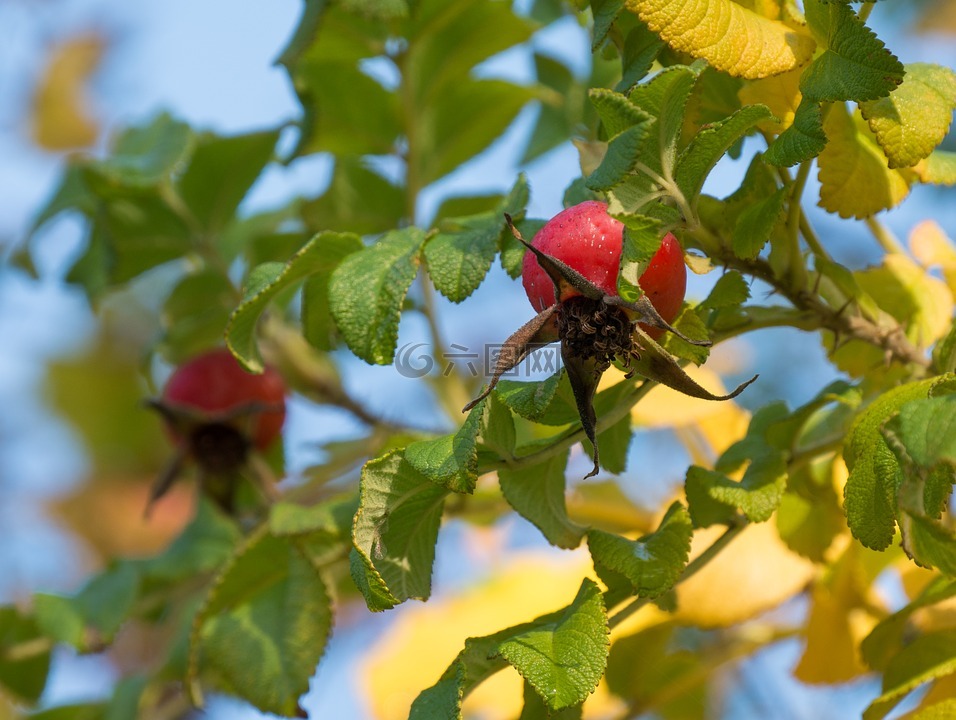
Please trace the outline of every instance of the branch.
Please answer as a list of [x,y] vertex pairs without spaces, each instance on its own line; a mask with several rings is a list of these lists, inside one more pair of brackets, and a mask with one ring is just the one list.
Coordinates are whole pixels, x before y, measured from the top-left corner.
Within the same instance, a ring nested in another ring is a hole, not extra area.
[[847,336],[866,342],[883,350],[889,360],[895,360],[924,369],[930,367],[930,361],[921,350],[909,342],[900,326],[896,325],[890,329],[883,328],[861,316],[847,313],[844,309],[834,310],[816,295],[804,289],[795,289],[778,278],[767,261],[759,257],[753,260],[740,259],[731,253],[725,252],[717,259],[721,264],[744,272],[769,284],[790,301],[796,309],[809,312],[819,317],[821,327],[833,331],[838,337]]

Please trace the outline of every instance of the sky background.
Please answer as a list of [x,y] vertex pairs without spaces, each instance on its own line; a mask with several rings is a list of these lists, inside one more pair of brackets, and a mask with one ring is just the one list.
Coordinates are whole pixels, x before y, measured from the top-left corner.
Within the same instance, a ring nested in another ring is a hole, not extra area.
[[[64,158],[37,148],[29,140],[29,115],[33,90],[52,46],[80,32],[94,32],[108,38],[108,50],[90,88],[91,109],[107,131],[140,122],[165,109],[196,127],[227,134],[272,127],[298,116],[300,111],[284,70],[272,64],[299,18],[301,0],[235,3],[224,0],[172,0],[132,3],[121,0],[0,0],[0,245],[7,250],[22,242],[32,218],[56,184]],[[65,216],[50,224],[35,240],[41,279],[34,282],[17,271],[0,269],[0,526],[5,541],[0,550],[0,603],[22,598],[34,590],[71,591],[86,573],[83,551],[45,512],[44,503],[82,480],[88,465],[82,445],[68,426],[51,414],[41,394],[46,361],[80,350],[96,326],[84,296],[61,281],[82,245],[80,224]],[[559,210],[564,187],[579,173],[576,150],[566,144],[522,169],[516,164],[536,111],[530,106],[492,148],[422,195],[419,217],[430,218],[442,197],[476,191],[506,192],[520,168],[528,174],[533,193],[528,216],[546,218]],[[727,375],[728,385],[759,371],[762,379],[740,399],[751,408],[777,397],[799,405],[834,375],[815,337],[784,330],[761,333],[759,343],[736,341],[716,353],[710,364]],[[355,684],[355,665],[363,650],[399,613],[389,613],[338,628],[304,705],[322,717],[365,718],[365,710]],[[445,339],[471,348],[501,339],[527,310],[523,291],[496,266],[483,286],[462,306],[441,303]],[[370,367],[343,353],[340,358],[347,387],[386,417],[430,406],[422,383],[398,377],[392,367]],[[530,47],[563,60],[583,76],[590,62],[589,40],[579,26],[569,20],[538,34],[530,44],[491,59],[480,72],[530,82],[533,72]],[[688,456],[667,433],[640,433],[632,445],[631,458],[642,470],[626,487],[633,498],[651,503],[682,477]],[[328,182],[330,162],[316,155],[267,172],[244,202],[245,211],[270,208],[297,194],[315,195]],[[294,401],[286,430],[292,470],[314,461],[314,441],[345,438],[356,429],[342,413]],[[908,35],[905,14],[893,13],[880,3],[871,17],[872,25],[904,62],[929,61],[956,67],[956,45],[951,38]],[[97,697],[107,692],[114,676],[104,659],[60,656],[45,700],[51,703]],[[845,223],[814,209],[810,216],[835,259],[857,268],[878,256],[878,247],[853,223]],[[956,234],[956,204],[933,188],[917,187],[902,207],[883,216],[900,238],[919,220],[933,215],[952,237]],[[463,572],[455,553],[464,531],[453,524],[442,531],[436,570],[437,597],[488,571],[479,564]],[[766,693],[785,692],[799,645],[787,645],[744,664],[740,677],[753,673],[771,679]],[[845,717],[862,709],[866,692],[811,692],[792,716]],[[748,142],[742,162],[722,162],[704,190],[721,197],[734,188],[756,146]],[[506,541],[515,548],[539,544],[536,532],[522,522],[511,522]],[[407,315],[401,326],[399,346],[428,337],[420,319]],[[727,717],[761,713],[759,694],[742,692]],[[251,718],[261,716],[231,701],[218,701],[210,717]],[[691,278],[689,297],[703,297],[714,277]]]

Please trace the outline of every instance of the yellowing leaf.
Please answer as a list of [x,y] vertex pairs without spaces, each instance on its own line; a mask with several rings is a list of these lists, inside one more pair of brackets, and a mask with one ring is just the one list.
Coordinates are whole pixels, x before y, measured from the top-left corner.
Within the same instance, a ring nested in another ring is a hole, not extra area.
[[922,346],[928,346],[950,329],[953,310],[953,294],[946,284],[928,274],[907,256],[899,253],[885,255],[882,266],[855,273],[857,280],[863,290],[876,300],[879,306],[907,327],[907,336],[914,342]]
[[811,594],[811,607],[805,631],[807,641],[803,655],[793,674],[805,683],[836,683],[845,682],[868,672],[859,650],[860,644],[876,624],[876,618],[863,608],[880,602],[868,592],[861,567],[862,560],[858,545],[848,545],[842,555],[832,566],[826,577],[815,585]]
[[935,150],[925,159],[921,161],[913,168],[921,182],[949,186],[956,185],[956,152]]
[[927,157],[939,144],[948,132],[956,104],[956,74],[951,69],[927,63],[906,64],[906,74],[902,83],[886,97],[862,103],[861,110],[878,142],[885,152],[891,168],[908,167]]
[[59,151],[89,146],[96,140],[99,128],[89,109],[87,100],[84,93],[90,77],[99,65],[104,45],[103,39],[95,35],[72,37],[53,49],[47,66],[37,86],[33,100],[32,119],[32,135],[38,145],[48,150]]
[[[593,575],[590,557],[586,552],[564,553],[557,559],[553,553],[528,552],[509,559],[488,582],[451,597],[434,598],[426,605],[404,606],[396,612],[396,620],[370,649],[361,674],[364,695],[368,700],[373,716],[379,720],[404,720],[413,701],[421,690],[435,683],[462,648],[466,638],[486,635],[558,609],[576,592],[582,577]],[[522,704],[522,679],[510,666],[478,686],[464,701],[465,717],[481,717],[485,720],[509,720],[520,715]],[[621,713],[620,701],[610,697],[603,682],[585,704],[584,718],[606,717]],[[641,622],[658,622],[663,614],[641,612]],[[627,631],[633,632],[635,626],[628,624]]]
[[776,133],[782,132],[792,124],[796,110],[802,97],[799,88],[800,70],[794,70],[771,77],[755,80],[744,85],[737,94],[743,104],[763,104],[768,106],[776,119],[765,120],[757,125],[762,131]]
[[946,282],[952,292],[956,293],[956,247],[940,226],[935,221],[926,220],[914,227],[909,236],[909,246],[911,251],[921,265],[925,268],[932,266],[939,266],[942,270]]
[[[676,587],[678,606],[674,616],[678,621],[704,627],[726,627],[754,617],[778,605],[802,590],[814,575],[814,564],[790,551],[779,538],[774,523],[760,523],[748,526],[729,546],[698,572]],[[692,542],[691,559],[708,547],[725,529],[715,527],[697,531]]]
[[830,109],[824,122],[824,129],[829,142],[819,156],[820,206],[845,218],[853,217],[859,219],[896,206],[907,196],[914,174],[909,170],[890,169],[886,157],[864,122],[850,115],[843,104],[836,103]]
[[627,0],[626,8],[637,15],[666,42],[674,48],[694,56],[703,58],[716,68],[735,76],[751,79],[767,77],[792,70],[805,64],[811,59],[815,46],[813,39],[807,35],[798,33],[783,23],[766,18],[730,0]]

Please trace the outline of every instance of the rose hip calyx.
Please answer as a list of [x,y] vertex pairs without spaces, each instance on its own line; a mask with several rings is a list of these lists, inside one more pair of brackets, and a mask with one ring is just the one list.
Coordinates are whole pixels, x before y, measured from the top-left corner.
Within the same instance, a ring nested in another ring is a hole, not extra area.
[[266,449],[278,438],[285,416],[285,383],[272,367],[259,375],[247,373],[229,351],[223,348],[199,355],[176,369],[165,385],[161,398],[147,401],[148,406],[160,413],[177,450],[170,463],[154,484],[147,509],[147,514],[153,503],[165,494],[189,460],[198,466],[202,486],[225,510],[231,511],[235,483],[242,474],[250,475],[265,493],[271,495],[271,484],[266,481],[267,467],[258,459],[257,452]]
[[[695,340],[684,335],[661,316],[646,292],[632,302],[618,296],[615,283],[610,293],[606,272],[596,283],[568,263],[525,241],[507,213],[505,218],[514,237],[525,246],[552,283],[554,300],[508,338],[501,349],[489,384],[477,398],[464,407],[464,411],[470,410],[490,394],[503,374],[514,368],[534,350],[546,344],[560,342],[562,359],[574,396],[582,427],[593,448],[593,468],[585,477],[595,476],[600,470],[596,415],[593,402],[600,376],[616,359],[622,362],[629,378],[635,372],[688,395],[704,399],[723,400],[733,398],[755,380],[756,376],[726,395],[714,395],[691,379],[673,356],[663,349],[643,328],[670,332],[692,345],[709,346],[710,340]],[[538,310],[534,289],[540,288],[540,282],[524,282],[532,303]],[[680,299],[683,300],[684,280],[681,274]],[[524,271],[532,264],[526,255]],[[584,263],[590,272],[595,265]],[[618,252],[615,268],[620,263]],[[676,308],[667,310],[676,315]]]

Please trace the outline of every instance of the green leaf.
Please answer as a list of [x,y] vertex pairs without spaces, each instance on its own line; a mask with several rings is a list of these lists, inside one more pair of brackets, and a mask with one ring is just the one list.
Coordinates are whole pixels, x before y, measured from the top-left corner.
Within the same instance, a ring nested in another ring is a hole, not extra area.
[[499,239],[504,223],[500,213],[492,212],[477,216],[442,221],[437,234],[431,237],[424,247],[424,255],[430,275],[437,289],[452,302],[460,303],[473,293],[484,279],[490,269],[499,246]]
[[421,692],[412,705],[408,720],[429,720],[451,718],[461,720],[461,705],[464,698],[481,682],[507,666],[507,661],[494,653],[500,642],[514,634],[536,626],[533,622],[505,629],[488,636],[466,639],[463,649],[445,671],[435,685]]
[[421,109],[417,151],[410,160],[421,184],[426,185],[446,175],[463,163],[483,151],[507,129],[523,106],[534,97],[533,90],[501,80],[462,78],[452,85],[430,106]]
[[140,591],[141,575],[133,563],[121,560],[90,580],[84,587],[71,601],[76,613],[82,618],[85,626],[95,629],[103,640],[110,641],[126,620]]
[[32,704],[38,701],[45,688],[51,660],[49,649],[36,653],[31,653],[22,659],[6,657],[8,650],[42,638],[34,620],[13,607],[0,607],[0,686],[17,698]]
[[500,399],[495,392],[488,396],[480,434],[482,445],[502,459],[509,459],[513,457],[516,444],[516,431],[514,419],[511,411]]
[[227,691],[244,699],[262,711],[293,717],[303,717],[297,699],[308,691],[309,681],[325,648],[331,626],[332,615],[329,597],[323,580],[294,538],[275,537],[261,531],[251,537],[217,579],[194,623],[191,639],[188,680],[194,697],[198,697],[198,674],[200,666],[218,680]]
[[272,158],[275,146],[279,137],[279,130],[274,130],[230,137],[206,136],[200,137],[189,163],[177,184],[180,194],[204,232],[215,235],[233,218],[240,203]]
[[620,420],[614,423],[597,435],[598,444],[601,449],[600,464],[607,471],[614,474],[623,474],[627,468],[628,453],[633,435],[630,416],[626,415]]
[[578,83],[570,69],[561,62],[547,56],[535,53],[534,58],[536,73],[539,83],[554,92],[541,91],[535,124],[519,163],[524,165],[563,143],[567,142],[572,133],[576,117],[582,114],[580,91]]
[[95,212],[97,201],[86,182],[84,172],[84,161],[74,158],[67,162],[58,185],[52,196],[37,214],[31,226],[30,235],[35,234],[41,227],[61,213],[73,210],[77,211],[85,215],[90,216]]
[[565,472],[567,460],[567,453],[555,455],[541,463],[518,470],[501,469],[497,474],[502,493],[511,507],[537,527],[551,544],[561,548],[570,549],[579,545],[585,529],[570,520],[567,514],[565,494]]
[[909,459],[926,469],[930,469],[942,461],[956,466],[956,438],[953,433],[956,429],[956,395],[947,394],[941,396],[909,401],[901,406],[898,413],[887,425],[887,430],[893,433],[902,443]]
[[737,219],[732,240],[733,249],[736,256],[743,259],[755,259],[769,240],[773,231],[784,216],[785,203],[788,192],[782,187],[770,196],[744,210]]
[[419,256],[425,237],[422,231],[414,227],[389,232],[375,244],[346,258],[332,273],[329,288],[329,305],[336,324],[352,352],[370,364],[388,365],[394,356],[399,319],[406,294],[418,271]]
[[906,75],[903,83],[886,97],[862,103],[860,108],[879,144],[887,155],[890,168],[908,167],[927,157],[940,144],[950,128],[953,112],[956,107],[956,73],[949,68],[925,63],[906,64]]
[[881,432],[882,425],[908,401],[925,398],[938,377],[899,386],[886,391],[870,404],[855,420],[848,433],[843,452],[849,473],[844,491],[844,505],[851,533],[865,546],[875,550],[885,549],[893,540],[896,523],[896,495],[901,479],[899,465]]
[[[700,366],[709,358],[710,346],[692,344],[673,333],[667,332],[662,339],[662,345],[667,352],[682,360],[686,360]],[[672,324],[681,334],[693,340],[710,341],[710,333],[695,308],[686,305]]]
[[596,687],[604,672],[609,650],[607,618],[600,589],[592,580],[585,579],[574,601],[553,621],[511,636],[498,646],[497,652],[515,667],[552,709],[558,710],[582,703]]
[[675,585],[687,563],[693,530],[690,515],[685,507],[678,502],[674,502],[668,509],[657,530],[634,541],[595,528],[588,532],[588,545],[596,568],[606,568],[627,578],[635,594],[640,597],[658,597]]
[[302,219],[312,231],[331,230],[347,231],[362,235],[381,233],[396,227],[405,214],[405,193],[403,188],[394,184],[372,169],[360,157],[340,156],[336,158],[330,185],[322,195],[302,204]]
[[780,503],[786,488],[787,478],[786,462],[782,454],[766,453],[754,458],[738,483],[722,473],[694,466],[687,471],[686,490],[691,513],[696,527],[725,522],[732,513],[727,510],[739,508],[751,522],[763,522],[769,519]]
[[630,95],[630,100],[637,106],[656,119],[654,135],[649,136],[649,144],[641,158],[652,169],[656,171],[672,173],[676,162],[678,145],[683,125],[684,112],[695,85],[705,66],[698,63],[690,66],[672,66],[655,75],[649,82],[635,87]]
[[781,133],[770,145],[764,156],[767,163],[778,166],[792,166],[809,160],[820,154],[827,144],[827,136],[823,129],[822,109],[819,103],[803,98],[796,110],[792,124]]
[[95,301],[104,291],[120,285],[157,266],[178,258],[192,250],[193,242],[189,229],[181,217],[158,194],[142,193],[128,197],[117,197],[101,205],[89,233],[88,244],[83,254],[67,275],[67,282],[82,285],[91,299]]
[[[305,112],[302,124],[302,134],[293,155],[298,156],[323,151],[341,155],[387,154],[393,152],[398,138],[402,131],[398,99],[395,93],[383,87],[379,82],[362,72],[354,62],[306,57],[297,64],[294,76],[294,84]],[[363,98],[360,104],[350,100],[357,97]]]
[[653,123],[646,122],[641,124],[630,127],[619,134],[610,141],[606,153],[599,166],[588,177],[586,183],[588,188],[597,191],[605,191],[610,189],[621,182],[635,170],[644,141]]
[[500,52],[528,40],[534,27],[527,19],[516,14],[509,3],[490,3],[483,0],[461,0],[451,7],[442,0],[421,0],[416,3],[408,30],[409,50],[405,62],[405,71],[410,87],[414,92],[415,107],[420,109],[434,102],[443,102],[449,89],[468,77],[474,66]]
[[[257,347],[255,331],[259,319],[271,300],[280,292],[312,275],[319,274],[329,275],[333,268],[340,267],[344,258],[350,255],[354,257],[361,255],[361,242],[357,236],[347,233],[324,232],[313,238],[287,264],[269,263],[261,266],[251,274],[244,293],[244,299],[232,314],[226,330],[226,340],[230,349],[248,370],[260,373],[263,368],[262,359]],[[305,324],[311,327],[308,317]]]
[[431,574],[438,531],[447,490],[435,484],[406,461],[401,451],[394,451],[367,463],[363,469],[360,490],[360,505],[354,519],[352,535],[357,561],[352,564],[352,575],[365,597],[369,608],[374,611],[385,610],[410,598],[427,599],[431,590]]
[[352,520],[358,508],[358,498],[356,494],[349,493],[309,506],[300,505],[296,503],[280,501],[272,505],[269,516],[269,532],[275,536],[294,535],[316,535],[333,540],[350,539]]
[[884,671],[893,658],[908,641],[914,629],[908,624],[912,615],[922,608],[937,604],[956,595],[956,581],[943,578],[938,578],[933,581],[911,602],[893,614],[883,619],[873,628],[860,645],[861,654],[869,666],[875,670]]
[[176,365],[198,355],[203,350],[216,345],[223,335],[231,313],[238,301],[238,294],[228,277],[217,270],[206,268],[185,276],[173,289],[163,305],[161,319],[164,328],[163,349],[165,357]]
[[235,520],[225,514],[211,501],[204,499],[199,502],[195,517],[180,535],[161,553],[140,563],[140,567],[146,583],[161,581],[175,583],[218,569],[232,556],[242,536],[241,532]]
[[500,380],[494,391],[498,398],[519,416],[532,421],[538,421],[544,416],[555,397],[560,382],[564,374],[557,373],[542,381],[528,382],[521,382],[504,379]]
[[597,51],[607,36],[617,17],[623,10],[625,4],[624,0],[590,0],[593,19],[592,40],[591,47],[592,53]]
[[638,23],[627,34],[621,59],[622,65],[621,79],[614,89],[620,92],[628,92],[647,75],[664,46],[660,38],[643,23]]
[[697,133],[686,149],[682,151],[678,159],[675,174],[676,185],[690,203],[698,196],[707,176],[717,162],[731,146],[747,134],[760,122],[774,117],[766,105],[749,105],[740,109],[724,120],[714,123]]
[[613,138],[631,127],[650,121],[650,116],[634,104],[623,94],[604,88],[591,88],[588,93],[590,101],[597,111],[608,137]]
[[863,715],[864,720],[880,720],[914,689],[927,682],[956,672],[956,630],[947,630],[921,635],[900,651],[889,664],[883,677],[882,694],[870,704]]
[[616,219],[624,223],[624,229],[621,259],[617,285],[619,295],[627,301],[634,302],[643,294],[639,284],[639,279],[646,269],[650,261],[660,248],[662,240],[661,223],[655,218],[637,214],[629,213],[616,215]]
[[89,183],[100,196],[122,188],[144,189],[156,186],[168,178],[190,153],[193,140],[189,125],[174,119],[167,113],[160,113],[148,125],[126,129],[117,138],[110,154],[107,158],[90,162],[87,166]]
[[805,4],[807,18],[816,36],[825,39],[826,50],[810,64],[801,76],[800,89],[805,100],[818,102],[851,100],[861,102],[886,96],[901,83],[905,74],[904,66],[857,16],[848,4],[823,3],[819,0],[807,0]]
[[727,271],[717,280],[706,299],[697,307],[717,310],[736,307],[745,302],[750,296],[750,286],[742,274],[736,271]]
[[462,426],[456,433],[431,440],[422,440],[411,443],[405,450],[404,456],[407,463],[422,475],[438,485],[454,492],[468,494],[473,493],[477,479],[477,439],[485,411],[486,401],[482,400],[468,414]]

